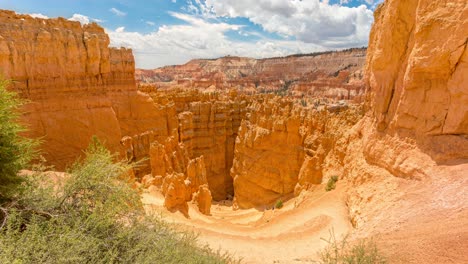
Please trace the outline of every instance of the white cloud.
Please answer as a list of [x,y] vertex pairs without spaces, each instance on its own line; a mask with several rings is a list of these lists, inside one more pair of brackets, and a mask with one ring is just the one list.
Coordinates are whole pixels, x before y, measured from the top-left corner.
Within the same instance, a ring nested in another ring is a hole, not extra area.
[[373,21],[373,12],[364,5],[357,7],[348,7],[337,5],[330,5],[326,1],[312,0],[305,1],[297,0],[283,1],[285,0],[263,0],[259,1],[241,0],[232,1],[228,0],[206,0],[200,3],[200,0],[195,0],[195,3],[189,1],[189,7],[192,3],[191,9],[198,9],[199,13],[205,14],[207,12],[218,17],[246,17],[252,22],[259,25],[266,31],[278,34],[285,37],[293,37],[300,41],[322,45],[327,47],[334,48],[366,45],[371,25]]
[[34,14],[30,14],[28,15],[34,18],[49,19],[49,17],[40,13],[32,13]]
[[150,21],[146,21],[145,23],[151,26],[155,26],[156,25],[155,22]]
[[[116,30],[107,30],[113,46],[125,46],[133,49],[137,66],[143,68],[153,68],[165,65],[176,64],[181,64],[195,58],[215,58],[227,55],[261,58],[287,55],[353,47],[367,46],[368,36],[373,19],[373,11],[364,5],[352,8],[339,5],[329,5],[328,1],[310,0],[260,0],[256,1],[246,0],[187,0],[187,5],[183,10],[188,13],[168,13],[172,16],[187,23],[180,25],[162,25],[154,32],[146,34]],[[283,37],[283,39],[273,39],[265,37],[267,34],[253,30],[245,25],[236,25],[223,22],[225,17],[230,18],[243,17],[260,26],[266,31]],[[230,39],[227,35],[233,31],[250,39],[245,41]]]
[[108,10],[117,16],[121,16],[122,17],[127,15],[128,14],[124,12],[120,10],[119,10],[116,8],[112,7],[112,8]]
[[116,28],[115,32],[118,33],[123,33],[125,31],[125,27],[119,27],[117,28]]
[[282,41],[267,39],[263,38],[254,42],[243,42],[230,40],[226,37],[226,33],[230,31],[241,31],[244,26],[217,22],[208,22],[198,17],[190,15],[178,13],[169,13],[174,17],[189,23],[185,25],[166,25],[159,27],[157,31],[147,34],[143,34],[136,32],[126,32],[118,29],[114,30],[105,29],[110,37],[112,46],[132,48],[136,59],[137,67],[146,68],[154,68],[165,65],[178,64],[185,63],[191,59],[196,58],[215,58],[227,55],[243,56],[260,58],[276,56],[283,56],[298,53],[305,53],[324,50],[321,46],[310,43],[286,40]]
[[87,24],[88,24],[92,21],[93,22],[100,23],[104,22],[103,20],[94,18],[91,18],[85,15],[79,14],[73,14],[73,16],[67,20],[73,21],[77,21],[81,23],[82,25]]
[[73,14],[73,16],[67,20],[74,21],[78,21],[82,24],[84,25],[85,24],[89,24],[90,22],[90,21],[89,17],[84,15],[78,14]]

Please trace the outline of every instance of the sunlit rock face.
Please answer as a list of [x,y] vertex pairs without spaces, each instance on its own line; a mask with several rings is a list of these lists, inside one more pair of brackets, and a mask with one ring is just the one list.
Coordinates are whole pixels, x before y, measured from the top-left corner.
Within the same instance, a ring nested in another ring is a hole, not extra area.
[[305,55],[295,55],[286,57],[263,59],[258,60],[250,58],[226,56],[222,58],[210,60],[193,60],[183,65],[162,67],[158,69],[150,70],[136,69],[136,77],[139,82],[153,84],[160,88],[176,87],[187,88],[194,88],[212,91],[234,88],[249,93],[276,93],[287,94],[298,97],[306,96],[361,100],[364,93],[362,77],[363,78],[362,70],[365,62],[366,48],[334,52],[327,52]]
[[468,33],[467,8],[466,1],[452,1],[448,3],[439,1],[396,1],[387,1],[375,11],[375,24],[371,32],[365,74],[365,81],[370,90],[370,101],[372,112],[376,119],[377,129],[382,132],[415,138],[419,146],[436,160],[442,161],[448,159],[468,157],[468,148],[465,137],[468,132],[468,81],[467,77],[468,67],[467,37]]
[[29,135],[40,138],[45,142],[42,146],[44,157],[52,164],[61,169],[73,162],[88,145],[92,136],[96,135],[113,151],[119,151],[121,136],[137,134],[149,130],[153,130],[162,135],[168,135],[170,127],[166,121],[166,110],[155,107],[148,96],[137,92],[134,76],[134,62],[132,50],[109,48],[109,39],[102,28],[96,24],[82,25],[78,22],[69,21],[62,18],[54,19],[45,19],[33,18],[27,15],[19,15],[9,11],[0,11],[0,72],[7,79],[11,80],[10,88],[19,92],[22,97],[28,99],[29,103],[25,106],[23,120],[29,127]]

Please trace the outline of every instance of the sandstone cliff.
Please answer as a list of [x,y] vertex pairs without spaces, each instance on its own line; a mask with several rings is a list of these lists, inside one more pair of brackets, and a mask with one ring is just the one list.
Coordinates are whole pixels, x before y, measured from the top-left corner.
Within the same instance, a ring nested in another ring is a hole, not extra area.
[[234,88],[248,93],[257,92],[273,92],[298,96],[304,96],[327,97],[339,99],[347,99],[360,98],[364,92],[362,80],[362,70],[365,60],[366,49],[351,49],[343,51],[298,55],[279,58],[262,59],[258,60],[249,58],[227,56],[222,58],[211,60],[193,60],[184,65],[162,67],[154,70],[136,70],[136,78],[142,83],[151,83],[160,88],[174,87],[219,90]]
[[[369,90],[368,99],[369,112],[366,117],[348,132],[348,143],[344,161],[343,177],[351,183],[347,203],[352,223],[356,229],[355,233],[363,237],[381,233],[379,245],[395,263],[445,263],[462,261],[458,249],[467,247],[468,231],[464,227],[468,221],[466,206],[462,201],[466,201],[468,161],[468,88],[467,75],[468,5],[466,1],[395,0],[382,3],[375,12],[375,22],[370,35],[365,74],[365,82]],[[456,237],[452,232],[454,226],[459,226]]]
[[300,101],[281,97],[265,96],[254,102],[249,106],[246,119],[242,121],[236,141],[233,165],[231,171],[234,183],[235,204],[241,208],[270,206],[280,199],[287,199],[295,195],[299,195],[302,190],[307,190],[312,186],[321,184],[322,180],[341,173],[346,143],[343,138],[347,131],[362,117],[362,107],[353,105],[328,106],[317,100],[304,107]]
[[375,24],[371,33],[366,68],[366,82],[371,92],[370,97],[372,112],[376,119],[378,130],[387,134],[414,138],[421,149],[432,156],[434,160],[442,162],[450,159],[468,158],[468,146],[465,138],[468,133],[468,81],[466,77],[468,70],[468,54],[467,50],[468,32],[468,11],[466,1],[452,1],[448,3],[422,1],[388,1],[375,11]]
[[157,130],[159,134],[168,135],[171,128],[166,119],[166,113],[164,109],[154,107],[151,98],[136,91],[134,75],[134,60],[131,50],[109,48],[109,39],[102,28],[94,23],[82,26],[77,22],[68,21],[62,18],[52,19],[33,18],[27,15],[19,15],[9,11],[0,11],[0,72],[6,78],[12,80],[10,88],[19,91],[22,96],[31,102],[25,107],[24,122],[30,127],[30,136],[43,138],[43,148],[45,157],[52,164],[61,169],[75,160],[87,146],[92,135],[97,135],[112,151],[120,150],[119,142],[123,135],[131,135],[149,130]]

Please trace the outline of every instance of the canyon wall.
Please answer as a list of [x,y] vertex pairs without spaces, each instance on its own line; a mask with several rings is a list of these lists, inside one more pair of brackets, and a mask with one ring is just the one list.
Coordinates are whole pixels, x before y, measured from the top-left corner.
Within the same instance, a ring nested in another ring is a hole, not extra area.
[[[194,158],[203,156],[206,169],[207,179],[212,195],[215,200],[222,200],[233,195],[233,181],[230,175],[230,171],[234,157],[234,146],[241,120],[245,118],[247,106],[251,99],[244,96],[238,95],[235,92],[221,95],[212,95],[200,92],[196,90],[186,90],[173,89],[164,91],[152,90],[146,90],[157,104],[172,110],[172,114],[175,118],[175,122],[178,128],[175,134],[179,142],[184,144],[190,158]],[[143,153],[138,159],[147,154]]]
[[165,110],[154,106],[150,97],[137,92],[134,76],[134,62],[132,50],[109,48],[109,39],[102,28],[94,23],[82,26],[79,22],[68,21],[62,18],[52,19],[33,18],[27,15],[19,15],[9,11],[0,11],[0,71],[4,78],[11,80],[9,87],[19,92],[21,96],[29,101],[24,110],[23,120],[29,128],[29,135],[43,140],[43,156],[60,170],[75,160],[87,146],[92,135],[96,135],[113,151],[119,151],[122,136],[135,134],[154,129],[158,133],[167,136],[171,129],[167,123]]
[[366,83],[370,90],[370,101],[372,113],[376,120],[378,132],[402,138],[409,137],[415,140],[417,145],[437,162],[443,162],[453,159],[468,158],[467,136],[468,132],[468,81],[467,77],[468,67],[468,53],[467,49],[468,35],[468,9],[466,1],[452,1],[448,2],[419,0],[421,1],[388,1],[375,11],[375,24],[371,32],[366,67]]
[[363,94],[362,70],[365,60],[366,48],[341,51],[299,55],[277,58],[262,59],[258,60],[250,58],[236,57],[229,56],[211,60],[193,60],[183,65],[162,67],[154,70],[136,69],[136,79],[142,83],[150,83],[155,85],[159,88],[177,87],[202,89],[213,91],[233,88],[248,93],[273,93],[287,94],[299,97],[305,96],[324,97],[339,99],[359,99]]
[[269,96],[263,96],[254,101],[249,107],[246,119],[242,121],[236,141],[233,164],[231,172],[234,182],[235,197],[234,204],[240,208],[271,206],[281,199],[288,199],[295,195],[299,195],[303,191],[320,184],[332,176],[342,175],[343,161],[346,148],[345,134],[362,116],[362,107],[358,105],[327,105],[315,100],[306,103],[288,98]]

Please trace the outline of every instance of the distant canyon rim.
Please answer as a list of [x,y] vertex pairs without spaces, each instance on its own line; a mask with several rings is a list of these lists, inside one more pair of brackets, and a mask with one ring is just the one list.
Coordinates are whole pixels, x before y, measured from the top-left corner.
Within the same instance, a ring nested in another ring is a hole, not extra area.
[[[299,263],[317,260],[317,251],[326,246],[324,240],[332,229],[338,237],[348,234],[353,241],[372,237],[390,263],[466,263],[468,243],[468,81],[468,5],[466,1],[394,0],[385,2],[377,8],[368,47],[265,59],[257,59],[229,56],[209,60],[197,59],[182,65],[164,67],[152,70],[136,69],[132,51],[124,48],[109,48],[109,39],[103,28],[94,23],[84,25],[61,18],[42,19],[0,10],[0,72],[11,81],[10,87],[30,102],[23,107],[22,121],[29,126],[28,136],[43,139],[42,150],[46,161],[61,172],[80,156],[94,134],[121,157],[139,164],[133,171],[136,186],[141,188],[143,202],[148,213],[160,214],[184,228],[200,232],[200,241],[243,258],[244,263]],[[338,178],[336,189],[325,192],[325,185],[333,176]]]

